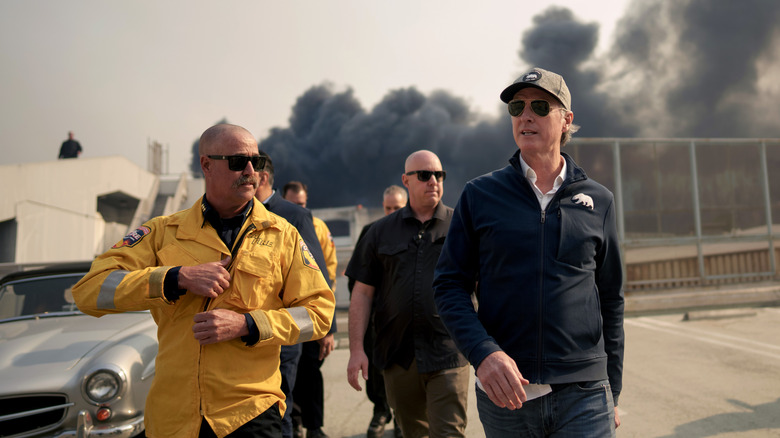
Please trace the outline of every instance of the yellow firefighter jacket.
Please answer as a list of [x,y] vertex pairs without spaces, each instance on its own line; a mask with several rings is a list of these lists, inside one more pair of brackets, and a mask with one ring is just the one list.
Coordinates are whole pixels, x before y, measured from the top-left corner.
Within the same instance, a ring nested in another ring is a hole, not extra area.
[[[192,208],[169,216],[153,218],[94,261],[89,272],[72,290],[79,309],[94,316],[149,308],[158,326],[159,352],[156,361],[156,373],[146,404],[146,434],[151,437],[197,437],[203,416],[218,436],[223,437],[278,403],[282,413],[285,408],[279,365],[280,346],[322,338],[328,332],[335,309],[334,296],[295,227],[282,218],[267,211],[260,202],[254,200],[254,208],[242,227],[230,267],[230,287],[213,300],[187,292],[174,302],[170,302],[163,296],[163,281],[168,270],[176,266],[194,265],[221,260],[231,254],[212,226],[203,218],[200,200]],[[194,314],[216,308],[228,309],[242,314],[249,313],[257,325],[260,336],[256,344],[249,346],[239,338],[201,347],[192,332]]]
[[316,217],[312,217],[314,229],[323,252],[324,257],[326,264],[327,273],[331,282],[333,291],[336,289],[336,280],[338,263],[335,245],[330,231],[325,222],[321,219]]

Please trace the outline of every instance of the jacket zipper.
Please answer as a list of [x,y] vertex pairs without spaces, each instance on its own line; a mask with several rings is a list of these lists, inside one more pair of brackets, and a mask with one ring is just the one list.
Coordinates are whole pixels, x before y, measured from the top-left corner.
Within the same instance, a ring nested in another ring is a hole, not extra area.
[[544,260],[545,246],[544,248],[545,236],[546,209],[541,211],[541,215],[540,222],[541,226],[540,239],[540,270],[538,304],[538,315],[537,364],[537,374],[536,383],[541,383],[542,369],[543,339],[543,316],[544,284]]
[[[545,238],[546,210],[558,200],[564,188],[573,183],[566,184],[564,181],[548,204],[544,210],[541,210],[541,216],[540,221],[541,225],[540,242],[540,250],[541,254],[540,267],[539,298],[538,350],[537,348],[537,383],[542,383],[542,378],[543,346],[543,320],[544,298],[544,282]],[[557,214],[559,219],[561,215],[559,205]],[[559,236],[559,239],[564,237]]]
[[[254,224],[250,224],[245,230],[236,242],[235,242],[231,251],[231,260],[227,267],[226,265],[226,270],[230,271],[232,266],[235,261],[236,255],[243,241],[247,234],[256,228]],[[202,418],[205,413],[204,405],[205,401],[203,396],[201,393],[200,402],[200,414]],[[207,297],[202,311],[207,311],[212,299]],[[198,368],[200,371],[200,365],[203,353],[203,347],[201,344],[198,361]],[[199,370],[198,377],[199,391],[203,386],[201,379],[202,375]]]
[[[247,234],[256,228],[254,224],[250,224],[234,244],[231,253],[231,260],[227,267],[226,265],[226,270],[230,271],[231,267],[232,267],[236,257],[237,252]],[[211,298],[207,298],[203,310],[204,312],[208,310],[208,306],[209,306],[211,302]]]

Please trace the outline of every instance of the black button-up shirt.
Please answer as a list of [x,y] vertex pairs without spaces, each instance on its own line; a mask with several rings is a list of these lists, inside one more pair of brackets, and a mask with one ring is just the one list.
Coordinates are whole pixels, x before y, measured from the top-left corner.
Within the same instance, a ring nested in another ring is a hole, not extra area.
[[434,302],[432,284],[434,271],[450,224],[453,210],[439,202],[432,218],[424,223],[419,223],[409,205],[379,220],[371,226],[356,248],[346,270],[346,276],[375,287],[374,300],[374,320],[376,335],[374,362],[378,368],[385,369],[396,363],[408,370],[413,358],[417,360],[418,371],[422,373],[463,366],[467,363],[456,347],[438,316]]

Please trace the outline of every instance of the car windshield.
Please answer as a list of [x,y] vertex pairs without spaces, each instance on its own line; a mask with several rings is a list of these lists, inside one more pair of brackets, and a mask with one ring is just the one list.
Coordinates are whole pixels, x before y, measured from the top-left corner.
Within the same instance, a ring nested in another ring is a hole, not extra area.
[[36,277],[23,279],[4,284],[0,289],[0,320],[19,317],[38,315],[57,312],[79,312],[72,297],[71,288],[84,275],[81,273],[56,275]]

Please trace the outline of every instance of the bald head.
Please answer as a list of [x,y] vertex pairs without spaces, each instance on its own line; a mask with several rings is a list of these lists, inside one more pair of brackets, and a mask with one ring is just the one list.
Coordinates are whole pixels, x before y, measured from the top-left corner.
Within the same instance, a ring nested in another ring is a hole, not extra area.
[[441,163],[438,156],[430,151],[424,149],[413,153],[406,158],[406,162],[404,164],[404,173],[413,171],[414,170],[420,170],[420,166],[424,164],[426,167],[432,165],[441,171]]
[[409,155],[405,162],[404,173],[417,170],[426,169],[432,165],[436,170],[441,170],[442,168],[439,158],[436,154],[428,150],[419,150]]
[[229,124],[219,124],[211,127],[204,131],[199,140],[199,155],[203,156],[219,152],[219,145],[224,142],[225,137],[229,136],[238,137],[248,137],[254,139],[251,133],[246,129],[240,126]]

